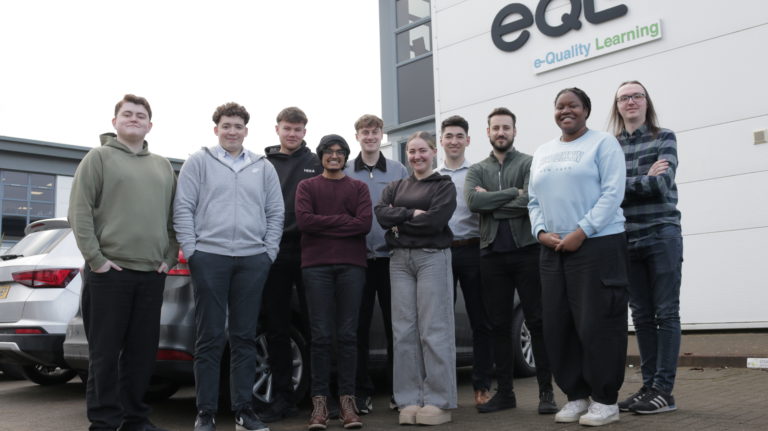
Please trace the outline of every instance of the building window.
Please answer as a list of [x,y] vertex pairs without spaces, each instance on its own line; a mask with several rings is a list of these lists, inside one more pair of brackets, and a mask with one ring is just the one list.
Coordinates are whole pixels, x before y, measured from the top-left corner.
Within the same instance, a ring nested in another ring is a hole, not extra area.
[[396,23],[397,27],[395,31],[396,53],[397,109],[399,125],[429,117],[434,115],[434,95],[433,64],[431,38],[431,23],[430,0],[396,0]]
[[55,176],[14,171],[0,170],[0,202],[2,202],[2,217],[0,221],[0,229],[3,245],[16,242],[24,236],[24,227],[34,221],[54,217],[55,211]]

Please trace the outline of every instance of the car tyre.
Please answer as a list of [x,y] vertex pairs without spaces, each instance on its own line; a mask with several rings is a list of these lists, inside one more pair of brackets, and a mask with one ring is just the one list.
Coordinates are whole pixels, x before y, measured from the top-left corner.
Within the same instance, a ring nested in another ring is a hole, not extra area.
[[53,366],[48,366],[40,364],[22,366],[23,375],[29,380],[37,384],[45,386],[54,385],[58,385],[67,383],[77,375],[76,371],[71,369]]
[[530,332],[526,326],[522,309],[519,306],[514,312],[512,329],[513,333],[513,345],[516,350],[514,356],[515,360],[514,369],[514,373],[516,377],[530,377],[536,375],[536,369],[532,346],[532,340]]
[[[290,332],[293,368],[293,373],[292,377],[294,392],[294,401],[298,402],[299,400],[303,399],[307,392],[309,384],[309,352],[307,343],[304,337],[296,328],[292,327]],[[264,407],[272,402],[274,398],[272,382],[272,376],[269,365],[268,358],[267,342],[265,334],[261,333],[257,340],[259,353],[258,354],[256,376],[252,390],[254,405],[258,408]]]

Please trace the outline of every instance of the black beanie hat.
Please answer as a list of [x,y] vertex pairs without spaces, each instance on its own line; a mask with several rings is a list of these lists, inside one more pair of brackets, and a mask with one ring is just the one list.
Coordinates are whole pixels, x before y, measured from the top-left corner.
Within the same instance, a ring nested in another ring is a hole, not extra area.
[[344,153],[345,157],[345,161],[349,159],[350,150],[349,146],[343,137],[339,135],[334,134],[330,134],[322,137],[319,144],[316,148],[316,153],[321,160],[323,153],[335,144],[339,145]]

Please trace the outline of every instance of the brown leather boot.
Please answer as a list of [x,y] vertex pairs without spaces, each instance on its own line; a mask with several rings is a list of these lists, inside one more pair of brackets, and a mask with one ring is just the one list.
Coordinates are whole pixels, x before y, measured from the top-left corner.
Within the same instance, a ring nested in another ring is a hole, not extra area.
[[329,413],[327,407],[327,401],[325,396],[313,396],[312,398],[313,408],[308,426],[308,430],[325,430],[327,427]]
[[340,395],[340,419],[345,429],[352,429],[361,428],[363,425],[358,415],[354,396],[350,395]]

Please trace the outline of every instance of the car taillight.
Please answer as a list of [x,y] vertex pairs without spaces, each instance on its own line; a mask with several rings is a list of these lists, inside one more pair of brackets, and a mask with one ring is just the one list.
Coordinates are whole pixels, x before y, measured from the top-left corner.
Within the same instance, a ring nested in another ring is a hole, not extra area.
[[15,334],[44,334],[48,333],[39,328],[18,328],[14,330]]
[[168,275],[181,276],[189,276],[190,273],[186,258],[185,258],[181,249],[180,248],[178,255],[178,264],[168,271]]
[[80,269],[72,268],[67,269],[51,269],[27,271],[12,273],[13,280],[28,287],[39,288],[64,288],[78,273]]
[[193,355],[183,351],[174,350],[166,349],[160,349],[157,351],[156,358],[158,360],[172,360],[191,361],[194,359]]

